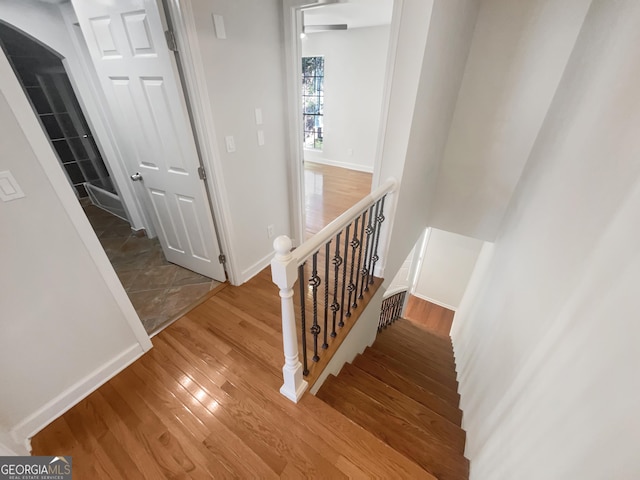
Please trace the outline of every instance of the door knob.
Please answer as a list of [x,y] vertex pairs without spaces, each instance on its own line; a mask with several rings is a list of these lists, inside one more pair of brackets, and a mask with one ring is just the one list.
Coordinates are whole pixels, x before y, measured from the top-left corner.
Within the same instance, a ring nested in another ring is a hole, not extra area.
[[142,179],[142,175],[138,172],[130,176],[131,180],[134,181],[141,181]]

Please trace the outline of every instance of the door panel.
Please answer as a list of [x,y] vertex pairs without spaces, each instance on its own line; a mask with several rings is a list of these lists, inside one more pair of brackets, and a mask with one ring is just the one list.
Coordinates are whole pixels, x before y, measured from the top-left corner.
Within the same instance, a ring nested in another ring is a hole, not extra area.
[[73,0],[72,2],[104,91],[110,105],[110,112],[118,131],[118,137],[131,174],[139,172],[143,180],[136,184],[137,192],[144,196],[144,203],[151,215],[166,257],[170,261],[220,281],[225,279],[223,267],[217,262],[220,252],[204,184],[198,177],[199,160],[173,55],[166,46],[163,29],[157,5],[154,0],[120,0],[116,2],[89,2],[85,0]]

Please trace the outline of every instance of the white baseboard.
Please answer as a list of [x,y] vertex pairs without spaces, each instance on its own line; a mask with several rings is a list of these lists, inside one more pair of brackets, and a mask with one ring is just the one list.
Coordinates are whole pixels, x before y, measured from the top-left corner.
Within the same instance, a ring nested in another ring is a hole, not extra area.
[[440,301],[433,299],[423,295],[421,295],[415,292],[411,293],[411,295],[421,299],[437,305],[455,312],[457,308]]
[[272,251],[264,257],[254,264],[241,272],[241,280],[240,284],[244,283],[252,278],[269,265],[271,261],[275,254],[275,251]]
[[21,444],[17,443],[8,432],[0,432],[0,456],[26,456],[30,455],[31,449],[29,440]]
[[28,440],[54,420],[60,416],[143,355],[145,352],[140,344],[135,344],[66,390],[25,419],[11,430],[11,435],[14,441],[19,444],[29,445]]
[[352,170],[364,172],[369,173],[373,173],[373,166],[369,166],[346,162],[337,161],[329,159],[324,158],[320,158],[314,157],[314,158],[307,160],[305,158],[305,162],[314,163],[332,166],[344,168]]

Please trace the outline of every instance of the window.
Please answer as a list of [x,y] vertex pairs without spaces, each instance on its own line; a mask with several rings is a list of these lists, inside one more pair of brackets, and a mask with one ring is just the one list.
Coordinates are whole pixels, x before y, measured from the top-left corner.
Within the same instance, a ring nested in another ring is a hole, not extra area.
[[302,94],[304,133],[304,138],[303,140],[305,148],[322,149],[323,137],[323,110],[324,98],[323,94],[324,80],[324,58],[320,56],[318,57],[302,57],[302,79],[303,85]]

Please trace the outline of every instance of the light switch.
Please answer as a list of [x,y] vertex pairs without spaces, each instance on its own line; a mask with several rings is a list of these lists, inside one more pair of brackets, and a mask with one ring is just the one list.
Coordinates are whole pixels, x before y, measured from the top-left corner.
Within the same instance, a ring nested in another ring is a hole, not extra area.
[[13,176],[10,171],[2,171],[0,174],[0,197],[3,201],[7,202],[13,200],[25,197],[25,195]]
[[226,39],[226,33],[223,16],[214,14],[213,19],[216,36],[219,39]]
[[257,133],[257,138],[258,144],[259,146],[263,146],[265,144],[264,131],[262,130],[258,130]]
[[263,123],[263,119],[262,112],[261,108],[255,108],[255,119],[256,125],[262,125]]
[[225,139],[226,149],[228,153],[232,153],[236,151],[235,141],[233,136],[225,136]]

